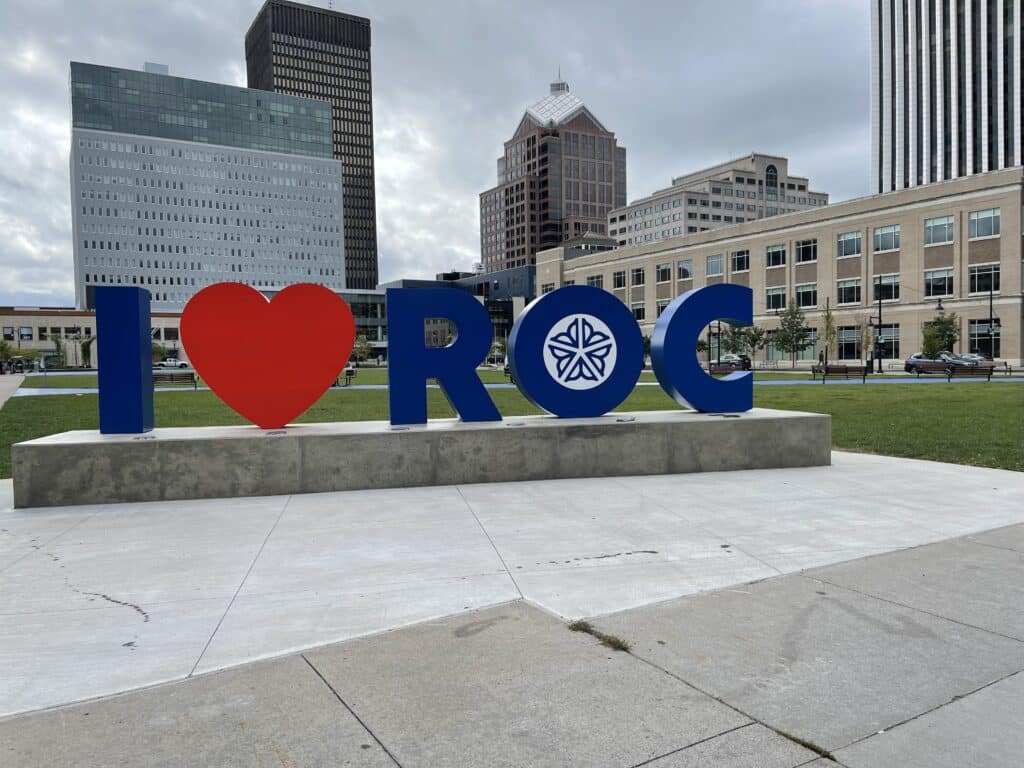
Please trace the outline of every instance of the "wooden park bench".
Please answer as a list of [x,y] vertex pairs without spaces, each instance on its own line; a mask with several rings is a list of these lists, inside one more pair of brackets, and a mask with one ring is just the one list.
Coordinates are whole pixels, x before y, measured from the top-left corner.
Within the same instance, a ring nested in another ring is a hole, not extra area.
[[811,370],[813,380],[817,380],[820,375],[823,382],[829,378],[838,378],[849,379],[852,377],[861,377],[862,383],[866,383],[866,376],[870,371],[868,366],[832,365],[814,365]]
[[[346,367],[338,378],[337,384],[340,386],[350,386],[357,373],[357,369],[353,367]],[[342,378],[344,378],[344,384],[340,383]]]
[[779,361],[775,360],[767,360],[765,361],[761,361],[758,365],[759,368],[764,369],[779,369]]
[[919,377],[922,373],[926,374],[939,373],[947,374],[950,364],[944,361],[928,361],[926,362],[917,362],[913,364],[914,368],[914,373]]
[[186,384],[191,383],[194,389],[197,389],[197,379],[194,371],[154,371],[152,375],[154,386],[170,384]]
[[984,378],[990,382],[995,366],[993,365],[977,364],[979,365],[957,366],[951,366],[947,371],[947,380],[950,381],[954,378],[965,378],[969,377],[980,378]]

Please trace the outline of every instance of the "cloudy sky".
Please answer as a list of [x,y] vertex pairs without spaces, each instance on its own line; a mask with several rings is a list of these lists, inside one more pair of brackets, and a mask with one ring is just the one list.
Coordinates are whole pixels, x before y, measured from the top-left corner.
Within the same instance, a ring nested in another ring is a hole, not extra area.
[[[667,185],[673,176],[754,151],[789,156],[791,172],[810,177],[812,187],[837,201],[869,193],[869,0],[648,0],[644,2],[413,0],[334,0],[334,8],[371,17],[380,273],[381,280],[431,275],[443,269],[468,268],[479,259],[478,193],[495,184],[495,160],[528,104],[544,96],[557,71],[628,150],[628,195],[631,200]],[[263,0],[0,0],[0,305],[70,305],[73,301],[68,172],[69,128],[68,61],[75,60],[137,69],[147,60],[169,64],[173,75],[245,85],[243,35]]]

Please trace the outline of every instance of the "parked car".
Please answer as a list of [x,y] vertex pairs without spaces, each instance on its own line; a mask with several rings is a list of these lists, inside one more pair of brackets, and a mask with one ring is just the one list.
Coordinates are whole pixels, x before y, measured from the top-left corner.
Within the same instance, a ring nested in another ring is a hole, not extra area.
[[[936,358],[929,358],[922,353],[915,353],[909,356],[905,361],[905,371],[908,373],[917,373],[920,367],[920,373],[940,373],[950,367],[956,367],[975,364],[966,361],[954,355],[951,352],[945,351],[939,353]],[[921,364],[933,364],[935,363],[943,364],[942,369],[937,369],[931,366],[925,367]]]
[[183,369],[188,367],[188,363],[173,357],[169,357],[157,363],[156,362],[156,367],[167,368],[165,367],[174,368],[181,368]]
[[991,362],[991,359],[984,356],[984,355],[977,353],[963,353],[958,357],[970,365],[976,365],[988,362]]
[[744,354],[740,354],[726,353],[721,356],[720,361],[722,365],[729,365],[735,368],[746,370],[750,370],[752,366],[750,357]]

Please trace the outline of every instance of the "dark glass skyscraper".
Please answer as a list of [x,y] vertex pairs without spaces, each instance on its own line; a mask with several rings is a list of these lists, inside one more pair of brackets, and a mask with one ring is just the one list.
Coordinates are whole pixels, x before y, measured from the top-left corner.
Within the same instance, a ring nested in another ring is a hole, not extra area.
[[343,164],[343,217],[347,288],[374,288],[378,281],[373,140],[373,130],[369,19],[283,0],[267,0],[250,27],[245,38],[248,86],[253,88],[326,100],[332,104],[333,156]]

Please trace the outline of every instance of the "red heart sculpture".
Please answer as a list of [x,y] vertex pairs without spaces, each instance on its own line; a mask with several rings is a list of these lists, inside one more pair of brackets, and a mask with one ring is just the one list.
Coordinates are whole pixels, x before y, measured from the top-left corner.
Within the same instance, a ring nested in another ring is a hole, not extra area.
[[239,283],[220,283],[206,287],[193,296],[184,309],[181,320],[181,337],[190,361],[212,391],[236,412],[264,429],[279,429],[303,413],[333,384],[349,358],[355,338],[355,322],[348,304],[331,290],[316,284],[297,284],[286,287],[270,301],[252,287]]

